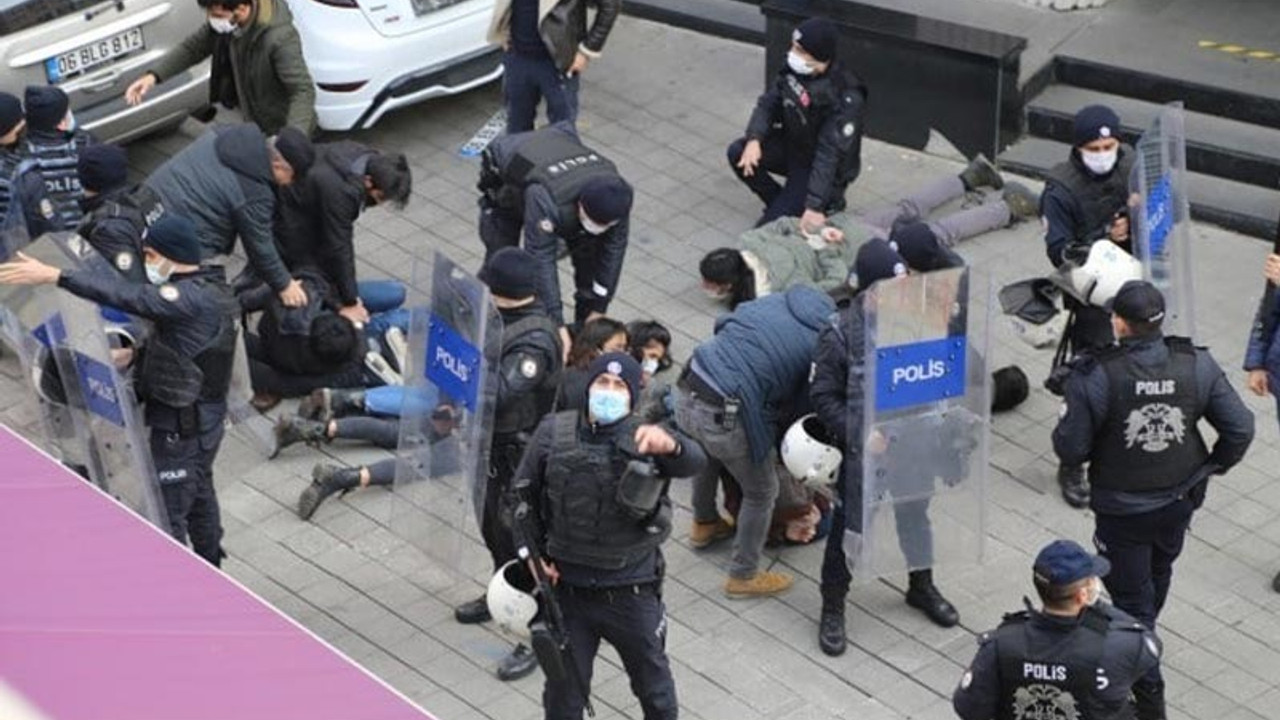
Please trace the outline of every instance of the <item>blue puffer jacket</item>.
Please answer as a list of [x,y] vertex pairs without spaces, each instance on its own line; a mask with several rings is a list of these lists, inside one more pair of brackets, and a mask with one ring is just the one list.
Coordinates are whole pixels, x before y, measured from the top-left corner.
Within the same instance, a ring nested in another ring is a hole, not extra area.
[[742,401],[741,416],[755,462],[762,462],[777,439],[784,409],[807,396],[807,384],[819,332],[834,309],[834,303],[828,295],[811,286],[796,286],[781,294],[774,294],[741,305],[732,313],[717,319],[714,337],[695,348],[693,357],[699,367],[723,390]]
[[1244,362],[1244,370],[1266,369],[1274,380],[1280,378],[1280,343],[1276,343],[1277,329],[1280,324],[1280,294],[1276,293],[1274,288],[1268,287],[1264,293],[1257,310],[1250,334]]

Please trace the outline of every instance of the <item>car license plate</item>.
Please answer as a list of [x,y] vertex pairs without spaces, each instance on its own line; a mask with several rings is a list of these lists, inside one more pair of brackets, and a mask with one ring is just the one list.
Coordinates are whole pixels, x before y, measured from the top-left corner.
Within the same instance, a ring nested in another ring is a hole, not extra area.
[[59,83],[119,57],[145,48],[141,27],[134,27],[112,36],[83,46],[49,59],[45,61],[47,77],[50,83]]

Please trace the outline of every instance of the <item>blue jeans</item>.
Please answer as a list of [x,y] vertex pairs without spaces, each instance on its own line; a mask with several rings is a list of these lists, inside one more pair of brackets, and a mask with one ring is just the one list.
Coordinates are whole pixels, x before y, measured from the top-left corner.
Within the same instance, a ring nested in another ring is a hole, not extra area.
[[370,319],[366,326],[366,335],[381,342],[388,328],[398,327],[407,334],[410,320],[409,311],[402,307],[406,298],[406,289],[402,283],[390,280],[358,281],[357,293],[366,310],[370,315]]
[[578,113],[578,100],[579,80],[577,76],[569,77],[558,68],[549,56],[538,57],[508,51],[504,56],[503,97],[508,116],[507,133],[512,134],[533,130],[539,101],[545,98],[547,118],[550,124],[565,121],[575,124]]
[[411,388],[395,385],[371,388],[366,391],[364,400],[366,412],[373,415],[399,417],[403,414],[422,415],[429,414],[438,404],[438,391],[432,385],[421,388]]

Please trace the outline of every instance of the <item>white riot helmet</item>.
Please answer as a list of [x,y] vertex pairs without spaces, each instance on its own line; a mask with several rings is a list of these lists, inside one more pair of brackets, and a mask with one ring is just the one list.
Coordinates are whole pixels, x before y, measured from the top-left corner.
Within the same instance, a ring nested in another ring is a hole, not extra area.
[[1142,280],[1143,272],[1141,262],[1112,242],[1104,239],[1093,242],[1084,265],[1078,265],[1073,262],[1065,262],[1054,277],[1055,282],[1080,300],[1096,307],[1105,307],[1125,283],[1131,280]]
[[520,560],[512,560],[504,564],[492,578],[487,588],[486,603],[492,617],[500,628],[511,633],[524,640],[528,640],[530,636],[529,624],[538,613],[538,603],[532,594],[534,590],[534,582],[527,569]]
[[788,471],[798,480],[811,487],[834,485],[842,458],[840,450],[831,443],[825,428],[815,414],[809,414],[794,422],[784,436],[781,449],[781,457]]

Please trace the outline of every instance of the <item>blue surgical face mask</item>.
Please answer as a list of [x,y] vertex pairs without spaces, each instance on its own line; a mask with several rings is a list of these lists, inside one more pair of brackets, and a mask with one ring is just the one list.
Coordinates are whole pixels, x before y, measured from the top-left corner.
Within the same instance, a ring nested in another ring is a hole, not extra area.
[[149,282],[154,285],[161,285],[168,281],[172,272],[162,272],[159,265],[154,265],[147,262],[144,266],[146,276]]
[[612,424],[626,417],[630,412],[630,401],[629,394],[624,391],[594,389],[589,391],[588,400],[588,409],[595,421],[602,424]]

